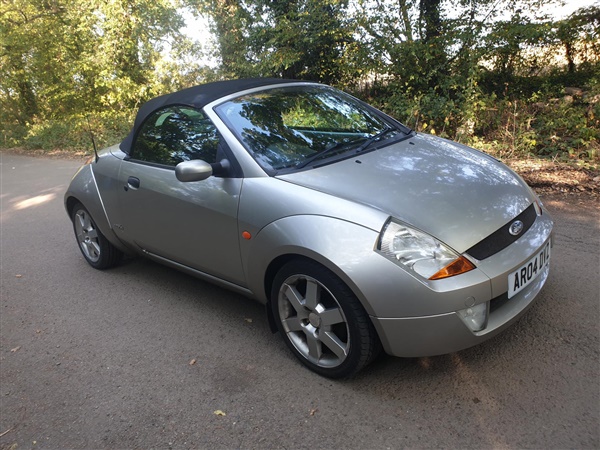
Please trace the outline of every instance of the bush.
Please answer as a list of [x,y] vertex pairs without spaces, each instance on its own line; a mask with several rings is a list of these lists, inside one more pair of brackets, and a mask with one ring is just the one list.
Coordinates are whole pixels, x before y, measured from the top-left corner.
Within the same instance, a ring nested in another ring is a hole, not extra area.
[[[448,95],[440,94],[432,90],[418,93],[408,85],[401,85],[396,82],[382,82],[363,85],[355,94],[373,104],[414,129],[455,139],[504,158],[533,156],[598,162],[600,145],[600,83],[592,71],[572,74],[554,73],[547,76],[513,78],[513,82],[505,84],[502,89],[491,89],[492,77],[488,74],[482,74],[484,87],[475,82],[471,88],[447,90]],[[564,92],[565,86],[582,86],[584,94],[580,96],[567,96]]]
[[558,98],[554,96],[555,91],[539,91],[526,100],[520,100],[504,98],[500,99],[493,93],[483,98],[477,107],[476,120],[472,142],[484,142],[494,143],[493,148],[497,155],[503,157],[516,157],[533,156],[598,161],[600,142],[600,109],[598,88],[591,84],[586,89],[584,96],[576,97],[562,95]]
[[35,123],[28,126],[20,126],[14,125],[10,127],[4,124],[2,129],[4,136],[3,146],[7,148],[14,147],[22,147],[32,150],[40,149],[47,151],[55,150],[80,151],[91,153],[93,148],[91,135],[93,134],[96,145],[98,149],[118,143],[127,135],[131,128],[132,118],[128,113],[94,114],[89,118],[81,116],[73,116],[63,120],[48,120]]

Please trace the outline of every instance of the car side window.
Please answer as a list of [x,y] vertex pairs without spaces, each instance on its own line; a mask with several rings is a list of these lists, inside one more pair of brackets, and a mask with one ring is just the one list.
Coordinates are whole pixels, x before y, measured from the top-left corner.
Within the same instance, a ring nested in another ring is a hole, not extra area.
[[181,106],[172,106],[158,110],[150,115],[142,126],[132,148],[131,159],[156,164],[174,166],[181,162],[190,160],[201,159],[209,163],[217,163],[217,154],[219,143],[219,136],[215,126],[203,112],[192,108]]

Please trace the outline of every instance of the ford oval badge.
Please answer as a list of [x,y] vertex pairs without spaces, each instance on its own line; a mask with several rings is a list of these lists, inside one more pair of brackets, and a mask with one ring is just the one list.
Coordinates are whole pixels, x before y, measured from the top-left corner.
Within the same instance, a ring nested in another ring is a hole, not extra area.
[[515,236],[519,235],[522,231],[524,227],[523,221],[517,220],[510,225],[509,229],[509,233],[514,236]]

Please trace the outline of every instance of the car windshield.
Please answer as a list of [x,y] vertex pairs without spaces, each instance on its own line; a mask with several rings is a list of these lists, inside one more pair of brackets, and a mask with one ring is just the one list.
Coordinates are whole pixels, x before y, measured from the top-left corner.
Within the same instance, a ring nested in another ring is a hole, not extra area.
[[334,89],[321,86],[298,86],[279,88],[244,95],[219,105],[214,110],[244,144],[255,159],[263,168],[272,173],[285,169],[298,169],[321,160],[358,148],[362,151],[373,142],[399,134],[403,136],[407,130],[398,129],[396,124],[385,121],[381,116],[352,97]]

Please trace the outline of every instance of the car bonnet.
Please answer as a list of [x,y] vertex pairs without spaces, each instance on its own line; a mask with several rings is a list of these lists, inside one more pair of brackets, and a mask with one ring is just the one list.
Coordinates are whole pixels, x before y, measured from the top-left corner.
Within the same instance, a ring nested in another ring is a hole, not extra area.
[[349,200],[372,206],[438,238],[458,251],[463,252],[510,221],[529,206],[534,199],[533,194],[521,178],[504,165],[489,156],[468,147],[430,135],[417,134],[410,139],[367,153],[309,170],[278,176],[283,180]]

